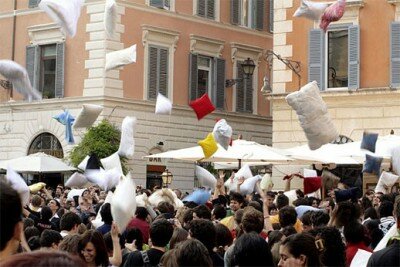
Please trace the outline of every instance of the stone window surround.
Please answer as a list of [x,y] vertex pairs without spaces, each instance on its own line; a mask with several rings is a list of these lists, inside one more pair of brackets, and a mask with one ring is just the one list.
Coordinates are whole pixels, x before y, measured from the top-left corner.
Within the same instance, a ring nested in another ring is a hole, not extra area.
[[[175,0],[169,0],[170,2],[170,9],[164,9],[168,11],[175,12]],[[150,0],[146,0],[146,5],[150,6]]]
[[396,7],[395,14],[395,21],[400,21],[400,0],[387,0],[388,2],[389,3],[395,6]]
[[[155,27],[150,25],[142,24],[142,42],[144,49],[144,69],[143,73],[144,81],[144,89],[143,100],[147,100],[148,90],[148,61],[149,45],[155,45],[169,48],[169,56],[168,60],[169,64],[168,69],[169,77],[174,77],[174,55],[177,45],[179,38],[179,32],[159,27]],[[173,102],[173,79],[168,79],[168,98]]]
[[[220,22],[220,0],[215,0],[215,18],[214,20],[218,22]],[[193,0],[193,16],[197,16],[197,4],[198,0]]]
[[201,36],[193,34],[190,34],[190,52],[213,57],[218,57],[218,58],[222,56],[222,49],[223,51],[225,41]]
[[56,43],[65,42],[66,38],[65,34],[62,32],[60,27],[55,23],[51,23],[47,24],[43,24],[31,26],[27,28],[30,42],[30,44],[35,45],[39,45],[52,44]]

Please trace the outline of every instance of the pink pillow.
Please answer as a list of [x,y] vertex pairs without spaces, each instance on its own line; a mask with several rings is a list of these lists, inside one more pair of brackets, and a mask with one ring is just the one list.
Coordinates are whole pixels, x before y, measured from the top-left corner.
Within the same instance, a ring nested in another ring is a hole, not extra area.
[[195,100],[190,102],[189,104],[197,115],[198,120],[200,120],[207,115],[215,110],[215,108],[212,103],[208,95],[206,94],[203,95],[203,96]]

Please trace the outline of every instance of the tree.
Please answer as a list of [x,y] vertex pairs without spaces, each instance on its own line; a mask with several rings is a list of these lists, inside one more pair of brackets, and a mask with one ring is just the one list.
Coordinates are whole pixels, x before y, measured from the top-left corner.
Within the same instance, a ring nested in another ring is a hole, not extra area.
[[[118,151],[120,140],[121,133],[119,129],[108,121],[104,119],[96,126],[91,126],[84,136],[81,142],[71,150],[69,157],[73,166],[77,167],[82,160],[88,155],[94,153],[101,159],[109,156]],[[126,158],[121,158],[121,162],[124,173],[127,173]]]

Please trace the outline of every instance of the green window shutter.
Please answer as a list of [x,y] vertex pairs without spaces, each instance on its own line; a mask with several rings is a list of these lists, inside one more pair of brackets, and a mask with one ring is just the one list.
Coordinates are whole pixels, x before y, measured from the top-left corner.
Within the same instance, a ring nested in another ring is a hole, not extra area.
[[310,82],[316,80],[320,89],[321,90],[325,90],[324,77],[324,32],[320,29],[311,29],[309,33],[308,54],[308,81]]
[[[244,106],[245,99],[244,80],[240,80],[242,81],[237,81],[236,86],[236,111],[239,112],[244,112],[245,110],[245,104]],[[241,64],[244,62],[238,61],[237,62],[237,79],[243,79],[244,77],[243,68],[242,70]]]
[[245,89],[244,91],[245,107],[244,111],[247,112],[252,113],[253,111],[253,80],[252,76],[249,77],[245,79],[244,78]]
[[190,67],[189,74],[189,101],[195,100],[197,98],[198,80],[198,72],[197,55],[195,54],[189,54],[189,69]]
[[360,61],[360,47],[359,42],[360,44],[360,39],[359,26],[357,25],[351,25],[353,26],[349,26],[348,31],[349,35],[348,40],[348,86],[349,90],[357,90],[359,87],[360,69],[359,71]]
[[392,88],[399,87],[400,87],[400,22],[392,22],[390,26],[390,84]]
[[65,48],[65,43],[57,43],[56,46],[56,65],[55,86],[55,97],[58,98],[63,98],[64,96],[64,68]]
[[274,0],[270,0],[269,3],[269,29],[270,33],[273,33],[274,19]]
[[29,6],[29,8],[33,8],[37,7],[40,2],[40,0],[29,0],[28,8]]
[[210,19],[215,19],[215,0],[207,0],[207,12],[206,17]]
[[158,77],[159,82],[158,91],[165,96],[168,97],[168,57],[169,53],[168,49],[164,48],[160,48],[159,51],[159,79]]
[[256,3],[256,8],[255,12],[256,18],[255,28],[258,30],[263,30],[264,26],[264,17],[265,9],[264,0],[256,0],[255,5]]
[[164,8],[169,9],[170,7],[170,1],[168,0],[150,0],[150,6],[156,7],[162,9]]
[[239,0],[231,0],[231,24],[236,25],[240,24],[239,23]]
[[206,17],[206,1],[208,0],[198,0],[197,3],[197,15],[201,17]]
[[26,47],[26,68],[31,84],[36,90],[41,91],[41,88],[39,88],[40,76],[40,47],[37,45],[31,45]]
[[224,109],[225,97],[225,60],[221,58],[214,58],[214,65],[216,70],[215,73],[215,80],[214,84],[216,85],[216,99],[215,104],[217,109]]
[[157,47],[149,46],[148,71],[148,99],[156,99],[157,95],[157,86],[158,58],[158,49]]

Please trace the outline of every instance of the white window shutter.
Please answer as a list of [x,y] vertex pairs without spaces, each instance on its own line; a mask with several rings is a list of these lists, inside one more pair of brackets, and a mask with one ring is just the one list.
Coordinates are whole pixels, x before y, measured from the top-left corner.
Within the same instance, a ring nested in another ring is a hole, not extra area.
[[325,90],[324,75],[324,32],[320,29],[311,29],[309,33],[308,54],[308,81],[310,82],[316,80],[320,89],[321,90]]
[[400,86],[400,22],[392,22],[390,26],[390,80],[390,84],[392,88],[399,88]]
[[349,37],[348,40],[348,90],[355,90],[359,89],[360,85],[360,69],[359,71],[360,65],[360,33],[358,25],[353,25],[348,28]]

